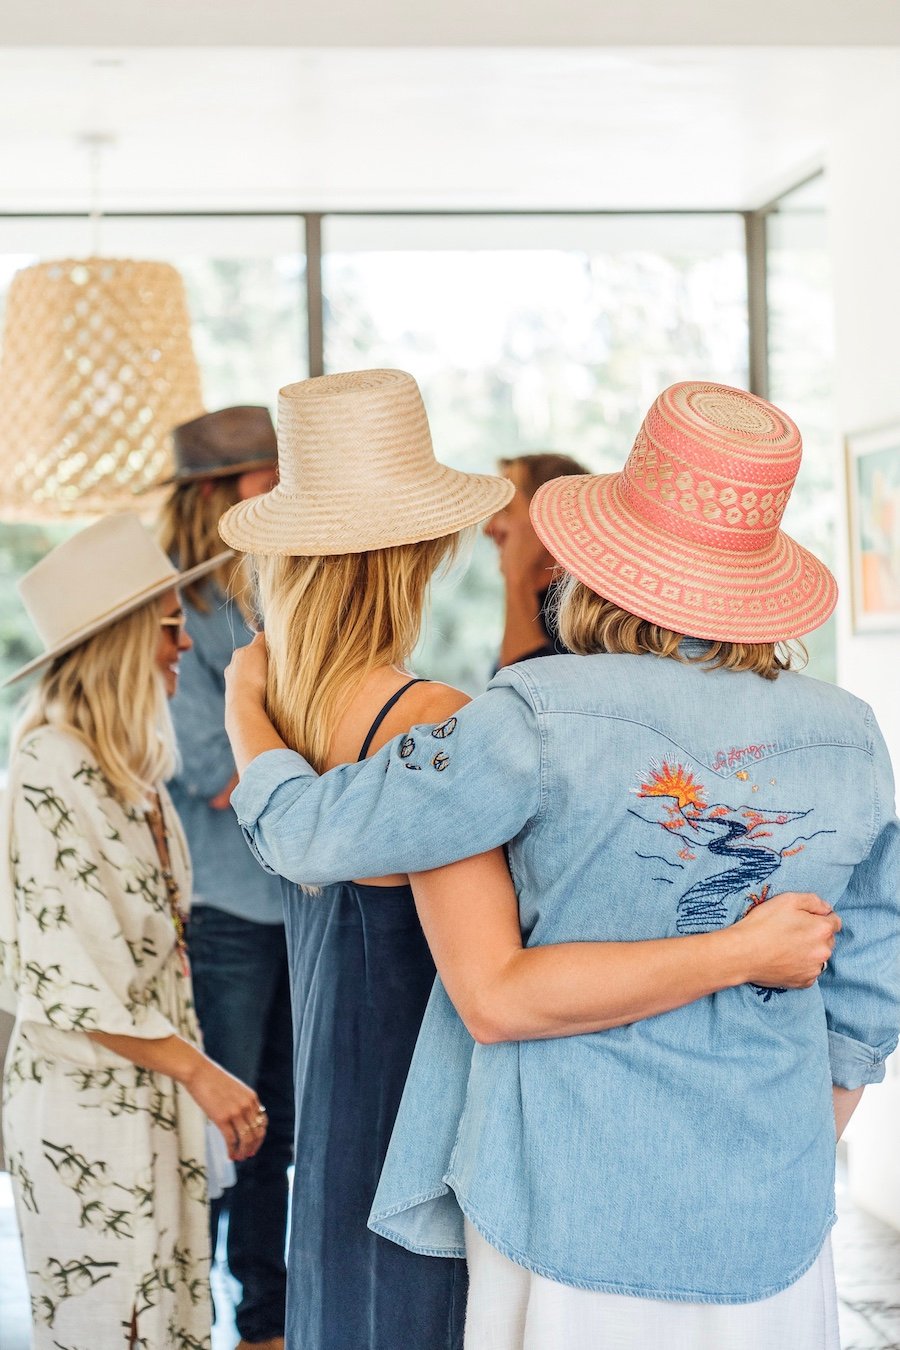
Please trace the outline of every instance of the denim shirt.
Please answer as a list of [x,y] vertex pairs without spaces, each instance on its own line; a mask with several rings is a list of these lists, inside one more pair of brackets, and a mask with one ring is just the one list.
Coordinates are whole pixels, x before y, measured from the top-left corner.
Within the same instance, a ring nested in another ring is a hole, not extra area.
[[832,1082],[851,1088],[880,1080],[900,1024],[900,845],[888,754],[870,709],[844,691],[790,672],[773,681],[651,656],[555,656],[501,671],[487,692],[439,727],[416,727],[364,762],[316,777],[303,759],[287,749],[268,752],[250,764],[232,801],[250,845],[264,865],[305,883],[433,868],[506,842],[527,944],[655,938],[722,928],[783,889],[817,891],[836,907],[844,925],[827,970],[809,990],[733,987],[657,1017],[598,1034],[474,1047],[438,982],[425,1018],[370,1223],[379,1232],[419,1252],[449,1255],[463,1252],[461,1212],[511,1260],[558,1281],[587,1289],[694,1302],[742,1303],[767,1297],[792,1283],[812,1264],[834,1219]]
[[208,804],[225,786],[234,773],[234,761],[224,727],[224,671],[236,646],[244,645],[252,637],[237,610],[212,583],[205,588],[210,610],[206,614],[187,604],[187,630],[195,645],[181,656],[178,690],[170,705],[178,743],[180,767],[168,787],[189,842],[194,876],[194,905],[208,904],[242,918],[265,923],[283,923],[280,883],[263,873],[247,852],[231,811],[214,809]]

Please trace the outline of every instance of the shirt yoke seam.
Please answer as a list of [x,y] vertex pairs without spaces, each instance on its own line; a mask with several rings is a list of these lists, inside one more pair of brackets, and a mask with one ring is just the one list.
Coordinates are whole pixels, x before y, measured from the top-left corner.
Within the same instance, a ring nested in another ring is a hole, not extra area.
[[[614,713],[579,709],[558,708],[554,709],[535,710],[537,717],[553,717],[558,716],[591,718],[619,722],[652,730],[663,736],[674,745],[688,753],[694,754],[661,727],[651,722]],[[773,757],[799,749],[835,748],[857,750],[868,755],[871,760],[874,756],[871,744],[864,745],[854,740],[843,740],[833,737],[827,739],[811,741],[803,741],[773,752]]]

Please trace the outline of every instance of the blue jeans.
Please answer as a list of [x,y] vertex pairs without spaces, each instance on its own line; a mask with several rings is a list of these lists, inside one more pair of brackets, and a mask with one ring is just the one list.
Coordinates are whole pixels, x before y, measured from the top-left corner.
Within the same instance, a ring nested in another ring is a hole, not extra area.
[[242,1337],[250,1343],[284,1335],[286,1271],[285,1250],[288,1203],[287,1171],[292,1159],[293,1113],[291,1007],[284,927],[252,922],[204,904],[193,908],[188,934],[196,1007],[207,1053],[219,1064],[254,1088],[268,1111],[269,1125],[265,1142],[256,1156],[237,1165],[237,1183],[210,1207],[214,1247],[223,1206],[229,1213],[227,1254],[230,1271],[243,1288],[235,1322]]

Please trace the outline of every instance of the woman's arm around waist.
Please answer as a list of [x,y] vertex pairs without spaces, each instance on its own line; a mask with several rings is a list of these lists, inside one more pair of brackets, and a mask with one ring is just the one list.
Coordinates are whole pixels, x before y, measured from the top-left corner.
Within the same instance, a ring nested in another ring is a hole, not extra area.
[[481,1043],[569,1036],[601,1031],[659,1015],[723,989],[746,983],[798,988],[811,986],[830,956],[840,921],[826,902],[814,895],[787,893],[772,899],[735,925],[706,934],[626,942],[571,942],[531,947],[523,947],[518,904],[503,852],[497,850],[410,878],[423,928],[446,990],[471,1035]]

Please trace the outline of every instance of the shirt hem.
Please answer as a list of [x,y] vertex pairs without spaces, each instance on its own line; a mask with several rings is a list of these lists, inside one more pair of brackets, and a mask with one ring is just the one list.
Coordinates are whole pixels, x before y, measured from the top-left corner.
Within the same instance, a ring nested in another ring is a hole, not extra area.
[[415,1253],[440,1257],[465,1256],[465,1251],[457,1246],[441,1248],[413,1242],[384,1221],[398,1214],[446,1194],[448,1187],[452,1189],[463,1214],[488,1243],[514,1263],[536,1274],[567,1286],[584,1290],[667,1302],[736,1305],[755,1303],[777,1295],[795,1283],[813,1266],[836,1219],[835,1211],[831,1211],[811,1254],[805,1258],[782,1280],[754,1291],[731,1294],[698,1289],[660,1289],[651,1286],[569,1275],[549,1264],[536,1261],[499,1237],[483,1219],[471,1202],[462,1194],[460,1180],[449,1174],[444,1178],[446,1185],[406,1200],[372,1217],[368,1226],[380,1235]]
[[442,1186],[409,1198],[398,1204],[390,1207],[370,1216],[367,1225],[370,1230],[415,1254],[436,1257],[465,1259],[466,1254],[464,1245],[435,1246],[416,1243],[386,1222],[397,1215],[446,1195],[449,1189],[447,1185]]

